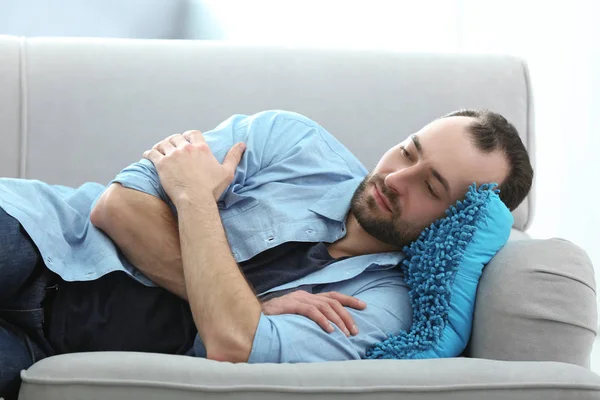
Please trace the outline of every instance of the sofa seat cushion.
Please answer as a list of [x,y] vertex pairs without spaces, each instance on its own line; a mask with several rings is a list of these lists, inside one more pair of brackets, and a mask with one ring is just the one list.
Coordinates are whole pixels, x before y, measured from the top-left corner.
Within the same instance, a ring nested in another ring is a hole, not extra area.
[[553,362],[517,362],[464,358],[408,360],[361,360],[291,364],[236,364],[183,356],[128,352],[95,352],[59,355],[41,360],[23,372],[20,400],[109,399],[115,400],[192,399],[294,399],[305,398],[329,400],[336,398],[369,399],[435,400],[524,399],[596,399],[600,397],[600,377],[587,369],[572,364]]

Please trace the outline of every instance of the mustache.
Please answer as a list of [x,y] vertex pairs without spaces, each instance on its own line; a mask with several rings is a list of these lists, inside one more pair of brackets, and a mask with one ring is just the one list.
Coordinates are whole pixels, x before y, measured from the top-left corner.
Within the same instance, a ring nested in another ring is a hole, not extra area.
[[375,183],[380,190],[381,194],[385,196],[392,204],[396,205],[397,199],[398,199],[398,195],[392,190],[387,187],[384,182],[384,178],[377,175],[373,177],[377,179],[373,179]]
[[393,204],[395,207],[398,196],[395,193],[389,189],[383,183],[380,187],[381,194],[385,196],[389,202]]

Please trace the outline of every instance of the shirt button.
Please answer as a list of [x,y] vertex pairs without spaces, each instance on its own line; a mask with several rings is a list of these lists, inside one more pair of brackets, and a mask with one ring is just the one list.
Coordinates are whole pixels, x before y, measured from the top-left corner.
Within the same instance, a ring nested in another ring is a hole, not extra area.
[[315,233],[314,232],[314,230],[310,229],[306,231],[306,233],[311,234]]
[[268,241],[272,241],[276,238],[272,236],[267,239]]
[[50,257],[46,257],[46,261],[50,266],[52,263],[52,258]]

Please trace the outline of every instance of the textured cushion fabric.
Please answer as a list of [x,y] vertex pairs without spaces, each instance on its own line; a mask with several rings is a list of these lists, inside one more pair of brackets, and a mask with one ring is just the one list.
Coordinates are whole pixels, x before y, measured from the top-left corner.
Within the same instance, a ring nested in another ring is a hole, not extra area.
[[567,241],[560,239],[524,240],[509,242],[492,260],[485,268],[478,288],[471,341],[466,352],[468,356],[501,360],[520,360],[557,361],[575,364],[589,368],[591,350],[597,333],[598,319],[594,271],[591,261],[582,249]]
[[329,400],[343,398],[373,400],[393,399],[412,400],[533,400],[598,399],[600,395],[600,377],[589,370],[571,364],[551,362],[515,362],[462,358],[415,360],[359,360],[335,362],[288,364],[235,364],[190,357],[143,353],[100,352],[61,355],[42,360],[21,374],[23,381],[19,400],[53,400],[76,399],[96,400],[213,399],[275,400],[304,398]]
[[429,358],[455,357],[460,355],[467,345],[470,336],[478,282],[484,267],[490,260],[506,243],[510,235],[513,218],[509,210],[499,198],[499,191],[496,184],[485,184],[478,188],[472,184],[463,200],[459,200],[446,211],[446,216],[437,220],[422,232],[418,239],[405,248],[406,257],[402,263],[402,269],[407,283],[411,288],[409,293],[413,310],[413,323],[410,329],[392,336],[367,351],[367,358],[380,359]]

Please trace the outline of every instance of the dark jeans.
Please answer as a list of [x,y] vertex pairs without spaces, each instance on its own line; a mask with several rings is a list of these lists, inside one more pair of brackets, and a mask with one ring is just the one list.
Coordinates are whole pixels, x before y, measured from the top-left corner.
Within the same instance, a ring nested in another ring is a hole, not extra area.
[[0,207],[0,396],[8,400],[16,399],[21,384],[20,371],[28,368],[36,362],[55,353],[44,334],[44,301],[59,276],[46,268],[37,248],[18,221],[7,214]]

